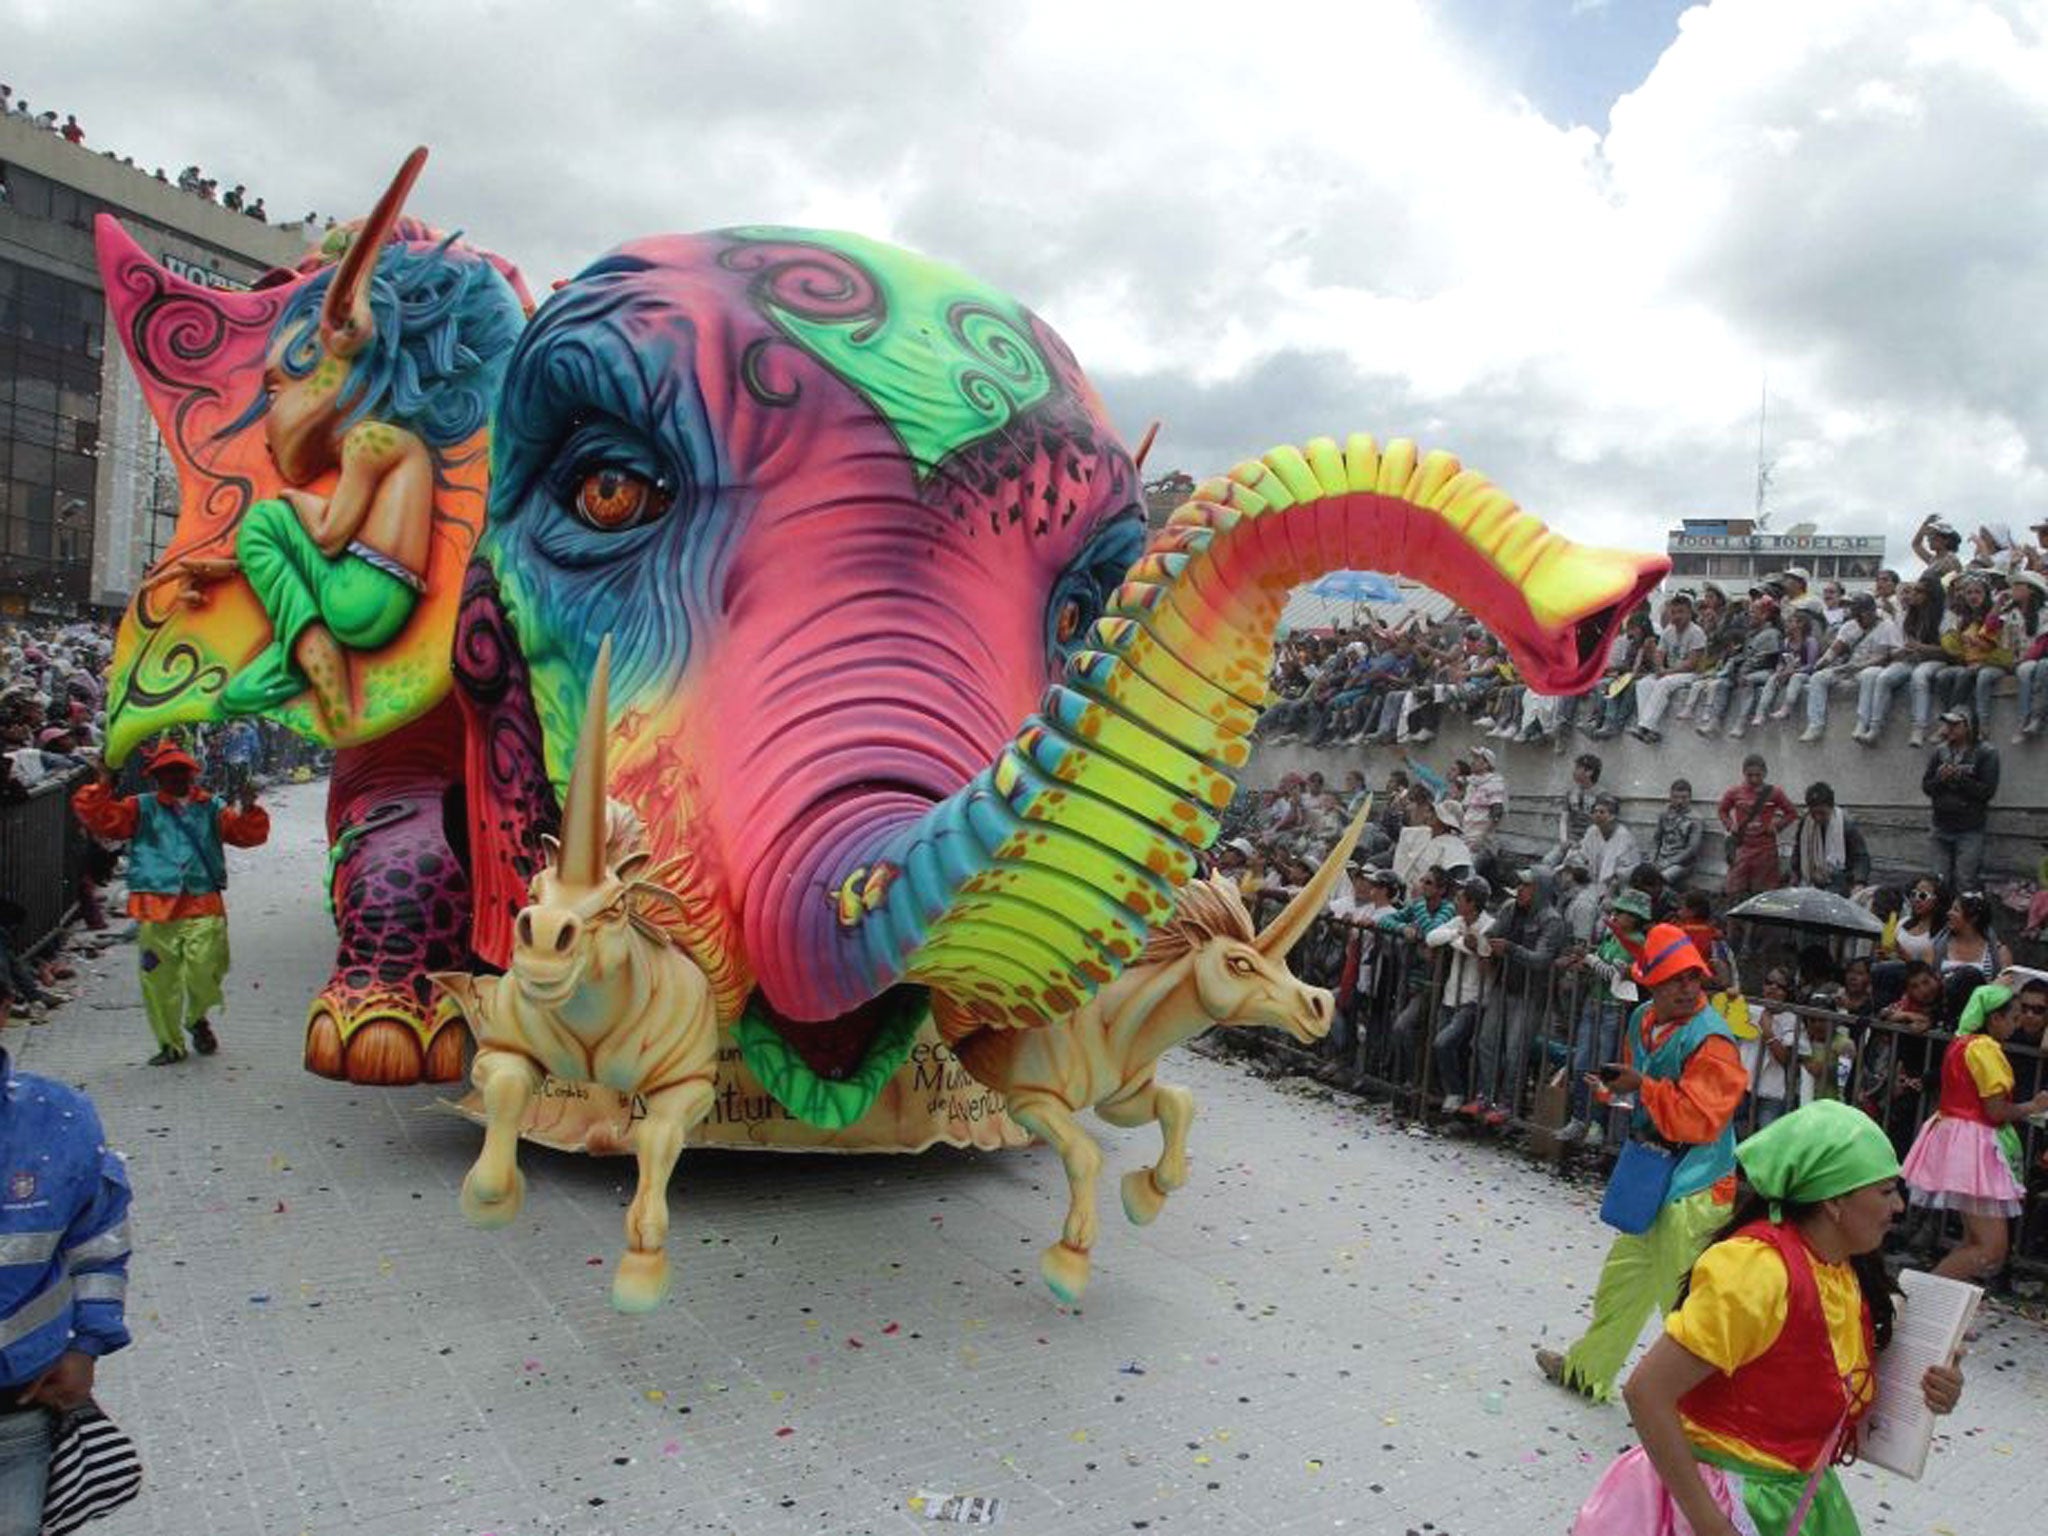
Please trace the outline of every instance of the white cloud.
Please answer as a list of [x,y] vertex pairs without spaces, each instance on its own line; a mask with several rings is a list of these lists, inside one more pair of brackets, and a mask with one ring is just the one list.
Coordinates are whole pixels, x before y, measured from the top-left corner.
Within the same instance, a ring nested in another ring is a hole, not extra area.
[[1776,495],[1784,515],[1891,532],[1896,557],[1922,511],[2016,519],[2043,499],[2048,414],[2033,318],[2046,312],[2048,54],[2035,8],[1970,0],[1718,0],[1685,14],[1679,36],[1601,135],[1543,120],[1495,62],[1455,42],[1419,0],[1130,7],[1059,0],[1004,7],[765,0],[670,8],[606,3],[357,11],[172,0],[141,10],[108,0],[17,6],[8,66],[18,90],[78,113],[96,139],[175,168],[192,158],[267,193],[276,211],[359,210],[415,139],[435,146],[419,211],[516,257],[539,286],[633,234],[755,220],[846,224],[943,255],[1012,289],[1064,330],[1133,433],[1153,413],[1169,420],[1155,463],[1208,471],[1283,438],[1356,429],[1424,434],[1466,454],[1536,509],[1584,537],[1640,543],[1681,513],[1742,513],[1751,500],[1757,383],[1771,375]]

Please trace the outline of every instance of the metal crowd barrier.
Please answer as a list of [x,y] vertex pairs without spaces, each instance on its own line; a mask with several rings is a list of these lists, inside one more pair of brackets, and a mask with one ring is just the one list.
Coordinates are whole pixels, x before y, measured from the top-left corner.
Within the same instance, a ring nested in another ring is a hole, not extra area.
[[[1273,1030],[1220,1030],[1212,1037],[1234,1049],[1275,1061],[1389,1104],[1397,1117],[1445,1120],[1513,1137],[1538,1157],[1603,1176],[1627,1128],[1620,1109],[1601,1109],[1582,1082],[1583,1073],[1619,1056],[1619,1035],[1633,1004],[1604,1009],[1591,973],[1556,968],[1532,972],[1498,961],[1488,968],[1468,1034],[1442,1002],[1448,952],[1326,916],[1313,925],[1290,959],[1300,978],[1335,992],[1338,1006],[1329,1036],[1308,1048]],[[1745,1000],[1760,1033],[1741,1047],[1753,1081],[1736,1123],[1738,1138],[1766,1124],[1774,1105],[1756,1089],[1778,1086],[1766,1013],[1794,1015],[1811,1041],[1816,1073],[1796,1059],[1784,1069],[1790,1108],[1800,1102],[1799,1075],[1813,1078],[1807,1096],[1843,1097],[1873,1115],[1903,1155],[1938,1101],[1940,1057],[1954,1033],[1750,996]],[[2027,1194],[2013,1245],[2014,1270],[2048,1277],[2048,1131],[2022,1121],[2020,1132]],[[2016,1037],[2004,1047],[2016,1071],[2015,1098],[2028,1098],[2048,1084],[2048,1053]],[[1463,1102],[1484,1095],[1496,1113],[1490,1118],[1445,1114],[1440,1056],[1457,1056],[1464,1072]],[[1603,1127],[1599,1144],[1560,1142],[1556,1133],[1575,1113]],[[1940,1219],[1910,1215],[1901,1228],[1910,1242],[1941,1243]],[[1491,1083],[1481,1078],[1480,1046],[1497,1042],[1497,1066]],[[1279,897],[1253,902],[1261,924],[1278,909]]]
[[18,955],[34,955],[54,940],[76,912],[86,868],[88,837],[70,809],[70,795],[87,777],[82,769],[61,778],[53,776],[32,789],[24,800],[0,804],[0,899],[17,905],[25,915],[15,923],[7,939]]

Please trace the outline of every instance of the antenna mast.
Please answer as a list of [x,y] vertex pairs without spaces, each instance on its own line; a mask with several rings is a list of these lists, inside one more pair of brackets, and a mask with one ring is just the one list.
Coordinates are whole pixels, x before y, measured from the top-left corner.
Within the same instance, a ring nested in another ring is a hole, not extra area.
[[1760,531],[1767,529],[1769,519],[1766,506],[1774,465],[1766,456],[1766,428],[1768,404],[1768,379],[1766,373],[1761,384],[1759,405],[1754,510],[1755,527]]

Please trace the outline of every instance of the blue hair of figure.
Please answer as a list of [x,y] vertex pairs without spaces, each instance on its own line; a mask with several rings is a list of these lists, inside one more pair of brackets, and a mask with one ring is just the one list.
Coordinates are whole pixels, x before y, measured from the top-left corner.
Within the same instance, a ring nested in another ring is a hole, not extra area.
[[[381,251],[367,289],[374,333],[368,345],[347,363],[347,377],[336,399],[344,431],[370,415],[409,430],[436,449],[457,445],[487,425],[509,355],[525,322],[521,306],[507,283],[489,262],[472,251],[454,249],[454,237],[433,248],[389,242]],[[338,268],[328,268],[298,291],[279,317],[272,335],[282,371],[294,380],[308,376],[323,358],[319,332],[321,308]],[[261,418],[268,400],[260,395],[248,411],[221,433],[226,437]]]

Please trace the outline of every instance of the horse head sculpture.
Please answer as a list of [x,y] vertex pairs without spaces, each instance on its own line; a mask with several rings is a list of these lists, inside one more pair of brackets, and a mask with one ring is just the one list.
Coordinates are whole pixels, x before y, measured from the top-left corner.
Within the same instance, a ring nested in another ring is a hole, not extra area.
[[718,1035],[708,979],[681,946],[677,899],[650,864],[638,820],[604,799],[609,639],[600,646],[564,806],[561,839],[548,839],[546,863],[532,877],[531,903],[518,913],[511,967],[506,979],[443,974],[435,979],[460,1002],[479,1043],[473,1074],[486,1114],[485,1142],[461,1189],[461,1209],[476,1226],[496,1227],[512,1220],[523,1204],[524,1181],[515,1161],[519,1126],[545,1075],[597,1083],[642,1099],[646,1110],[631,1132],[640,1178],[626,1217],[627,1249],[614,1278],[613,1302],[622,1311],[645,1311],[659,1304],[669,1288],[667,1183],[688,1132],[711,1108]]
[[1279,1028],[1306,1044],[1328,1033],[1335,1008],[1330,991],[1302,983],[1288,970],[1287,957],[1317,919],[1370,818],[1366,804],[1308,882],[1265,929],[1257,932],[1235,888],[1220,878],[1191,881],[1177,892],[1173,917],[1154,929],[1142,957],[1074,1014],[1054,1025],[1033,1030],[975,1029],[970,1020],[941,1017],[960,1061],[977,1080],[1003,1093],[1011,1117],[1058,1150],[1069,1182],[1069,1204],[1061,1239],[1042,1254],[1041,1275],[1060,1300],[1076,1301],[1088,1282],[1097,1223],[1093,1185],[1102,1161],[1099,1149],[1077,1118],[1087,1108],[1108,1124],[1129,1127],[1157,1120],[1165,1143],[1157,1165],[1129,1173],[1121,1183],[1125,1214],[1137,1225],[1155,1220],[1169,1193],[1185,1183],[1187,1134],[1196,1107],[1188,1089],[1155,1081],[1156,1064],[1164,1051],[1214,1026]]

